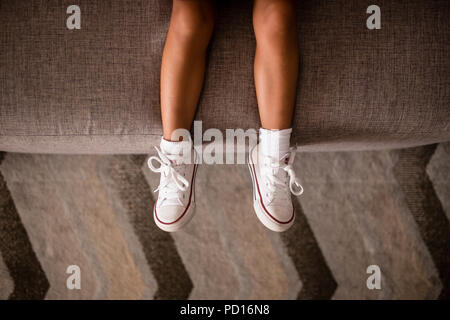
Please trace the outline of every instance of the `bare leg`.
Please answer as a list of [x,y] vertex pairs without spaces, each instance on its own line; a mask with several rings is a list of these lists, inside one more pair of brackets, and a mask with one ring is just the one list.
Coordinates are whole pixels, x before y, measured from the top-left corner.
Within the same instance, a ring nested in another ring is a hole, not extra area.
[[257,98],[262,127],[266,129],[285,129],[291,127],[293,110],[295,102],[299,60],[298,37],[296,25],[295,6],[294,1],[288,0],[254,0],[253,15],[253,23],[257,44],[254,65],[254,75]]
[[161,109],[164,139],[170,140],[172,132],[179,128],[190,129],[194,116],[203,83],[206,51],[212,34],[214,22],[214,6],[211,0],[173,0],[173,6],[170,25],[163,53],[161,71]]

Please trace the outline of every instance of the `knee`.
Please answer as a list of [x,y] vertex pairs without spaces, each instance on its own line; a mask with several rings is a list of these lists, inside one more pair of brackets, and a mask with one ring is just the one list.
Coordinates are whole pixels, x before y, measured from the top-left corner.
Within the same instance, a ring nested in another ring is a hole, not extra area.
[[194,40],[200,41],[203,40],[209,40],[211,34],[214,26],[214,11],[210,2],[211,1],[193,0],[174,0],[173,5],[170,28],[177,37],[181,40],[185,39],[189,41]]
[[277,0],[272,1],[268,1],[269,3],[257,6],[255,6],[253,13],[253,23],[255,34],[257,41],[263,41],[267,39],[271,41],[275,39],[283,39],[292,35],[295,35],[297,26],[296,25],[295,7],[291,1]]

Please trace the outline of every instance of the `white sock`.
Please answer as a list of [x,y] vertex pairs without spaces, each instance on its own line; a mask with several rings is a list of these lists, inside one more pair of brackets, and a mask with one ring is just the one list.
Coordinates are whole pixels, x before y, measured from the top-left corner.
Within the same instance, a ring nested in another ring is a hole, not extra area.
[[[192,146],[192,142],[190,140],[182,141],[171,141],[167,140],[162,137],[161,140],[160,147],[163,153],[170,157],[168,158],[172,160],[173,160],[171,156],[179,155],[184,157],[186,156],[186,163],[189,163],[188,162],[191,157]],[[187,155],[182,154],[185,152],[189,152]]]
[[290,139],[292,128],[285,129],[281,130],[271,130],[260,128],[260,134],[259,134],[261,150],[264,155],[272,157],[276,159],[281,159],[285,154],[289,152],[290,146]]

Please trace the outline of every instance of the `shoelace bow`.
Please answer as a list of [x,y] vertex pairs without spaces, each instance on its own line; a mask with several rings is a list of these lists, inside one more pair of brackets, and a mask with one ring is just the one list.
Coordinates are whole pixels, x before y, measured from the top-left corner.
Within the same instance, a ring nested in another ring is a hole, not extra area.
[[[149,168],[156,173],[161,173],[162,177],[160,185],[153,191],[155,192],[159,191],[162,196],[160,206],[166,200],[176,199],[180,205],[184,205],[183,204],[179,196],[178,191],[186,191],[189,186],[189,182],[183,175],[176,171],[173,165],[176,161],[169,159],[157,146],[155,148],[159,156],[152,156],[149,158],[147,163]],[[157,161],[161,165],[158,167],[153,166],[153,160]]]
[[[275,185],[286,186],[285,182],[279,179],[276,175],[277,171],[281,169],[286,172],[289,179],[289,188],[290,192],[296,196],[302,195],[303,191],[303,187],[297,179],[294,171],[292,166],[295,156],[295,149],[291,148],[289,152],[279,160],[273,158],[268,156],[264,156],[265,160],[263,167],[263,174],[266,178],[268,183],[267,186],[271,195],[271,201],[275,198],[274,192],[275,194],[277,190]],[[286,158],[288,162],[286,164]]]

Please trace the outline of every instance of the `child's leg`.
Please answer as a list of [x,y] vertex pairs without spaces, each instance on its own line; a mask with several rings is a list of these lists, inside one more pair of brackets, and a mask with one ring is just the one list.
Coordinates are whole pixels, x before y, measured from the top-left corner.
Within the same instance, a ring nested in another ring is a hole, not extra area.
[[295,101],[298,72],[299,52],[294,0],[254,0],[253,15],[253,23],[257,44],[254,65],[254,75],[258,104],[262,127],[266,129],[283,129],[290,128]]
[[173,6],[170,24],[162,59],[161,74],[161,109],[164,138],[170,141],[172,132],[176,129],[181,128],[190,130],[203,83],[206,50],[212,34],[214,22],[214,7],[211,0],[173,0]]
[[298,38],[296,25],[294,0],[254,0],[253,17],[253,22],[257,45],[254,65],[255,83],[259,110],[262,126],[260,130],[259,144],[249,152],[249,166],[253,183],[254,192],[253,205],[257,216],[262,223],[270,229],[279,232],[284,231],[291,227],[295,218],[295,214],[290,193],[299,195],[304,191],[296,178],[292,165],[296,151],[290,148],[290,142],[292,115],[295,102],[298,71]]
[[[161,109],[163,128],[163,136],[157,156],[150,157],[148,164],[151,170],[161,174],[158,197],[153,210],[154,219],[157,226],[163,230],[171,232],[179,229],[188,223],[194,215],[195,209],[195,181],[196,165],[191,141],[179,141],[178,137],[172,141],[172,132],[177,129],[190,129],[203,83],[206,50],[213,30],[214,11],[212,0],[173,0],[173,5],[170,25],[162,58],[161,75]],[[179,155],[187,150],[193,151],[186,160],[186,154]]]

